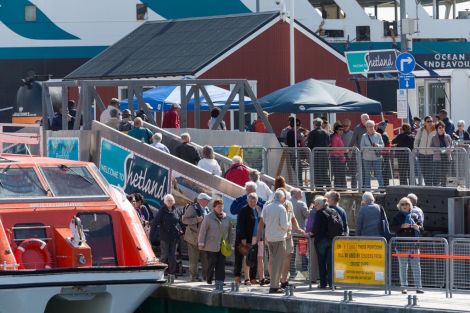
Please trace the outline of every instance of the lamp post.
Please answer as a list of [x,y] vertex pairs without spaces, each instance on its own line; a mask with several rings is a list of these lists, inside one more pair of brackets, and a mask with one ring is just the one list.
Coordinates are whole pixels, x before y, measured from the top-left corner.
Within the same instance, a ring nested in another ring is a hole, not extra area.
[[[294,31],[295,19],[294,0],[289,0],[289,10],[287,10],[285,0],[275,0],[277,5],[281,5],[281,16],[289,16],[289,54],[290,84],[291,86],[295,84],[295,35]],[[296,113],[293,114],[294,120],[294,133],[295,147],[294,145],[295,153],[295,162],[296,166],[295,170],[298,171],[298,164],[297,141],[297,136]],[[296,180],[298,186],[298,176],[296,172]]]

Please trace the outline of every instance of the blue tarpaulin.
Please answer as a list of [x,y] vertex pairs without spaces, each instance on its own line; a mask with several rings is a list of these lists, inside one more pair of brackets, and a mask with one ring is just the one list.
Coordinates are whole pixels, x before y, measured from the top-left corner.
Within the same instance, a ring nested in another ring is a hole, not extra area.
[[313,79],[309,79],[290,86],[286,87],[273,92],[259,99],[260,103],[264,111],[271,112],[302,113],[328,113],[351,112],[362,112],[372,114],[378,114],[382,113],[382,108],[381,103],[344,88]]

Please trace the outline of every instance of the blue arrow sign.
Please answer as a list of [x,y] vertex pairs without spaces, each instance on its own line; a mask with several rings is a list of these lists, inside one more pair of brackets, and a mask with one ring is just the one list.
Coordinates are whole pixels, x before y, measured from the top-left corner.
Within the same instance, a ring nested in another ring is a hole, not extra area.
[[399,78],[399,88],[402,89],[414,89],[415,87],[415,76],[413,75],[400,75]]
[[401,53],[396,59],[395,65],[397,70],[402,74],[409,74],[414,70],[416,63],[415,59],[411,53],[405,52],[406,53]]

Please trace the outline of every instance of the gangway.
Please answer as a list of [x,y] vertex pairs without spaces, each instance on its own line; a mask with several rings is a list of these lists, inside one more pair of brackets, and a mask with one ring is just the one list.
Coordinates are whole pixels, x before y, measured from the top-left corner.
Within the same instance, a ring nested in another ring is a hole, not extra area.
[[[172,155],[159,150],[97,121],[93,121],[92,126],[91,155],[92,159],[112,184],[118,182],[126,193],[144,190],[144,198],[153,197],[157,205],[163,201],[164,193],[170,192],[176,196],[183,196],[189,200],[194,200],[191,197],[202,191],[217,195],[229,202],[246,193],[243,188],[221,177],[214,175]],[[158,131],[165,135],[164,143],[172,145],[176,139],[166,131],[146,124],[153,131]],[[230,160],[218,154],[217,159],[223,167]],[[192,144],[198,149],[202,149],[199,145]],[[161,186],[164,182],[167,186]]]
[[[181,143],[180,136],[172,133],[172,132],[149,123],[144,123],[144,126],[151,130],[154,133],[158,132],[162,134],[162,141],[172,152],[175,147]],[[215,159],[221,167],[223,174],[230,168],[232,160],[224,155],[214,152]],[[268,175],[262,174],[261,175],[260,179],[266,183],[270,187],[274,187],[274,178]],[[198,151],[201,156],[203,147],[195,142],[190,142],[189,144],[195,147]],[[220,134],[223,135],[223,133]]]

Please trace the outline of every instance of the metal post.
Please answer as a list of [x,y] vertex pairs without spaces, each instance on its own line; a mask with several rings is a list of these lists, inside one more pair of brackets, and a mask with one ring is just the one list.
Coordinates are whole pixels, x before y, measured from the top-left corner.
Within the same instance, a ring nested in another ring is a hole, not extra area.
[[405,52],[408,51],[408,45],[406,33],[403,32],[403,23],[406,18],[406,0],[400,0],[400,37],[401,47],[401,51]]
[[[446,258],[445,261],[445,269],[447,273],[446,274],[448,275],[445,275],[446,279],[446,298],[448,298],[450,294],[450,280],[449,275],[450,277],[450,270],[449,272],[450,265],[449,258]],[[449,247],[448,242],[446,242],[445,249],[445,255],[449,256]]]
[[412,186],[416,185],[415,169],[416,165],[415,158],[415,154],[411,151],[409,151],[409,176],[410,178],[409,185]]
[[245,84],[240,84],[239,93],[238,92],[239,102],[239,123],[238,123],[240,132],[245,130],[245,106],[244,102],[245,90]]
[[362,193],[363,183],[363,178],[362,159],[362,151],[358,149],[356,151],[356,168],[357,168],[356,172],[356,176],[357,182],[358,192]]
[[200,91],[199,86],[195,86],[192,88],[196,88],[194,90],[194,126],[196,129],[200,129],[201,127],[201,122],[200,124],[201,119],[200,112],[201,114],[200,107]]
[[308,256],[309,260],[308,264],[309,268],[308,267],[309,290],[312,290],[312,252],[311,254],[313,244],[312,243],[312,238],[308,238]]
[[[446,284],[447,284],[449,291],[449,297],[452,298],[452,293],[454,282],[454,259],[450,259],[449,262],[448,274],[447,277],[448,279]],[[452,240],[450,246],[450,255],[453,256],[455,251],[454,248],[455,240]]]
[[181,128],[186,128],[187,126],[187,105],[186,88],[186,84],[183,82],[181,82],[179,88],[180,86],[180,95],[181,109],[180,114]]
[[465,175],[464,178],[465,186],[466,188],[470,188],[470,172],[469,174],[470,166],[470,148],[469,151],[465,151],[464,158],[464,171]]
[[68,113],[69,115],[68,108],[68,89],[66,86],[62,86],[61,91],[61,102],[62,122],[62,130],[67,130],[68,128]]

